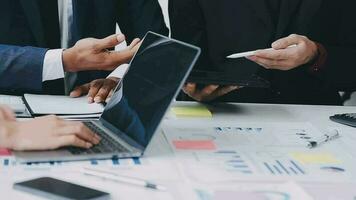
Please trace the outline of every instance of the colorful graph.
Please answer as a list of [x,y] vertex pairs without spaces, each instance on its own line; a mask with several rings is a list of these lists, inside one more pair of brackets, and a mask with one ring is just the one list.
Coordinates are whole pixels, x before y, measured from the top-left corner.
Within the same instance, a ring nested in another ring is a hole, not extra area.
[[251,170],[250,168],[246,161],[243,159],[241,155],[240,155],[235,151],[218,151],[214,153],[225,160],[223,160],[227,171],[236,171],[245,174],[252,174],[253,172],[252,168]]
[[291,160],[284,161],[278,160],[274,160],[276,161],[268,162],[263,162],[263,164],[267,172],[273,175],[287,175],[291,176],[296,175],[305,175],[306,173],[302,166],[295,161]]

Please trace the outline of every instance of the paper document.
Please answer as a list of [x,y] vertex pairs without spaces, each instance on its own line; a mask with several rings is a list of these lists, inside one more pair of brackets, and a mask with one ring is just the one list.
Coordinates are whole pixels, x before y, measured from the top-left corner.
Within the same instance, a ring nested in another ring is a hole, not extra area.
[[[355,172],[350,153],[350,155],[345,152],[337,153],[330,149],[313,149],[313,151],[306,147],[305,142],[314,138],[318,138],[322,133],[308,123],[241,123],[231,122],[209,123],[200,124],[195,122],[190,124],[186,122],[177,122],[163,125],[163,131],[175,155],[179,157],[185,172],[191,179],[201,182],[215,182],[236,180],[245,181],[268,180],[281,180],[287,178],[292,178],[295,180],[308,182],[317,181],[331,181],[338,182],[352,179],[352,177]],[[325,144],[324,148],[329,147]]]
[[66,96],[39,95],[25,94],[24,96],[27,103],[33,114],[38,115],[45,115],[49,114],[62,115],[80,115],[99,114],[103,112],[104,106],[101,104],[95,104],[97,103],[89,104],[87,98],[88,97],[73,98]]
[[16,96],[0,95],[0,104],[6,105],[11,108],[14,112],[18,113],[20,112],[24,112],[26,111],[26,107],[22,100],[22,97]]
[[199,200],[234,200],[238,199],[261,200],[302,200],[311,200],[314,198],[308,194],[301,186],[294,182],[287,182],[285,183],[265,183],[261,184],[255,183],[231,184],[225,185],[218,185],[200,186],[202,187],[196,186],[197,187],[191,186],[194,188]]
[[19,96],[1,95],[0,96],[0,104],[5,105],[9,107],[15,112],[17,117],[30,117],[30,114],[29,114],[25,104],[24,103],[22,99],[23,98]]

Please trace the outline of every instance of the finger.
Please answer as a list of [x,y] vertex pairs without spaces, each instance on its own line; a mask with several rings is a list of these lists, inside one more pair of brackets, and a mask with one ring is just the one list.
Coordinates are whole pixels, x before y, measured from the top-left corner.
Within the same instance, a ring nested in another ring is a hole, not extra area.
[[107,98],[108,99],[112,97],[114,93],[114,90],[111,90]]
[[110,66],[114,66],[113,69],[114,69],[118,66],[125,63],[129,63],[133,57],[137,50],[136,47],[133,49],[128,49],[128,48],[122,51],[114,51],[109,53],[111,54],[107,54],[107,60],[111,61],[110,62],[109,64]]
[[253,56],[260,57],[268,59],[277,60],[282,60],[289,59],[291,56],[291,52],[294,50],[290,49],[274,50],[270,50],[271,49],[267,50],[257,50]]
[[210,85],[204,88],[199,92],[196,92],[195,97],[196,100],[201,101],[212,101],[210,100],[215,99],[215,96],[213,96],[214,93],[219,86],[215,85]]
[[5,105],[4,110],[6,120],[15,121],[16,121],[16,117],[14,113],[10,107],[6,106]]
[[203,97],[206,96],[208,96],[212,94],[215,90],[219,88],[219,86],[217,85],[210,85],[206,87],[201,90],[201,92],[200,92]]
[[90,86],[90,84],[85,84],[83,85],[78,87],[70,93],[70,97],[74,98],[82,96],[88,93]]
[[79,122],[77,122],[65,121],[65,122],[62,128],[58,129],[58,134],[61,135],[75,135],[81,139],[87,142],[89,142],[93,144],[98,144],[100,141],[100,137],[95,134],[88,128],[83,124]]
[[109,83],[108,82],[104,84],[100,89],[94,99],[95,102],[98,103],[105,101],[109,94],[113,89],[115,86],[115,84],[111,83],[113,82]]
[[137,45],[139,44],[141,40],[139,38],[135,38],[131,43],[128,48],[131,49],[132,49]]
[[289,35],[289,36],[278,40],[273,43],[272,44],[272,48],[277,49],[284,49],[291,45],[298,44],[300,39],[299,40],[300,36],[295,34],[293,34]]
[[90,85],[90,87],[87,97],[88,97],[88,101],[89,103],[93,103],[94,101],[94,99],[100,89],[103,85],[104,80],[95,80],[97,81],[93,81]]
[[15,121],[16,121],[16,118],[14,113],[11,108],[7,107],[9,106],[1,105],[0,108],[0,119],[4,120]]
[[1,105],[0,108],[0,120],[5,120],[5,116],[4,105]]
[[185,93],[188,95],[193,95],[196,91],[196,84],[194,83],[187,83],[185,87],[183,87],[184,94]]
[[239,87],[237,86],[226,86],[222,88],[221,88],[216,91],[216,96],[218,97],[223,96],[235,90],[239,89]]
[[75,135],[64,135],[66,136],[62,136],[57,139],[56,142],[58,142],[58,147],[71,146],[73,146],[88,149],[92,147],[94,145],[89,142],[87,142],[81,139]]
[[102,50],[115,47],[115,46],[119,44],[125,40],[125,36],[122,34],[114,34],[105,38],[98,40],[96,46],[97,50]]
[[287,60],[274,60],[258,57],[252,57],[250,59],[263,67],[267,69],[272,69],[285,70],[289,70],[290,68],[290,66]]

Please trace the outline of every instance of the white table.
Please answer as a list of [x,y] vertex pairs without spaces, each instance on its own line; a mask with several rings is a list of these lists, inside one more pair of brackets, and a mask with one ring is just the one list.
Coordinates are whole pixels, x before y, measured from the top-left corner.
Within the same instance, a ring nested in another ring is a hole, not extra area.
[[[0,171],[0,199],[42,199],[37,197],[13,190],[11,185],[17,181],[42,175],[47,175],[90,186],[110,192],[112,195],[113,199],[139,199],[143,197],[146,199],[170,199],[170,195],[177,199],[190,199],[179,187],[190,181],[185,175],[180,168],[176,167],[177,160],[166,141],[162,133],[158,133],[154,138],[145,156],[149,163],[147,170],[145,165],[140,168],[135,168],[135,173],[142,173],[144,178],[165,184],[169,189],[169,193],[161,193],[140,188],[125,185],[102,181],[81,175],[73,169],[46,171],[42,172]],[[322,131],[334,126],[339,129],[345,137],[343,137],[327,145],[333,145],[337,148],[342,148],[356,156],[356,129],[338,124],[330,121],[329,116],[338,113],[356,112],[356,107],[315,106],[285,105],[240,104],[221,104],[208,107],[214,112],[213,118],[179,118],[169,117],[165,119],[164,123],[173,123],[177,122],[194,124],[197,123],[226,121],[245,122],[276,122],[280,123],[287,122],[309,122]],[[320,192],[330,193],[330,199],[337,199],[337,196],[332,196],[335,185],[325,184],[321,183],[319,186],[304,184],[304,188],[313,196],[318,199]],[[337,191],[345,194],[350,199],[356,199],[356,186],[351,182],[346,183],[342,183],[342,191]],[[130,168],[128,167],[117,171],[130,173]],[[193,103],[181,102],[176,105],[195,104]],[[354,161],[356,169],[356,158]]]

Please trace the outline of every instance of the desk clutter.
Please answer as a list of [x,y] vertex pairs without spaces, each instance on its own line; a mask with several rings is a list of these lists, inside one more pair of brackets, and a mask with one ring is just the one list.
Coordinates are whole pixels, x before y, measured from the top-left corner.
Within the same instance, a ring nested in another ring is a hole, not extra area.
[[[3,180],[0,184],[0,191],[6,191],[11,190],[11,184],[4,184],[19,182],[46,176],[111,193],[111,199],[184,200],[230,200],[241,199],[264,200],[354,199],[356,196],[355,187],[356,168],[354,166],[354,154],[350,149],[356,138],[348,133],[348,138],[344,138],[346,131],[341,131],[336,127],[322,132],[312,124],[304,122],[288,122],[283,123],[267,122],[243,122],[227,120],[215,121],[213,116],[207,115],[208,107],[202,107],[195,104],[190,107],[180,106],[178,111],[186,114],[177,116],[177,110],[171,110],[176,115],[176,119],[167,119],[161,128],[163,132],[151,147],[156,154],[149,154],[141,158],[93,160],[70,162],[18,163],[10,150],[0,148],[0,173]],[[318,141],[326,135],[332,135],[338,132],[338,137],[323,143],[313,148],[308,147],[311,141]],[[23,193],[17,192],[10,195],[9,199],[27,198]],[[338,148],[338,144],[344,144],[342,148]],[[153,189],[159,187],[164,189]],[[100,174],[96,172],[106,172]]]
[[181,160],[185,160],[183,167],[190,177],[200,181],[210,181],[214,180],[218,181],[239,180],[249,181],[254,180],[279,180],[289,176],[296,180],[310,182],[331,181],[351,181],[356,171],[350,162],[352,155],[349,155],[345,152],[336,154],[331,150],[308,149],[308,142],[323,135],[310,124],[306,123],[285,123],[284,125],[269,123],[251,123],[249,124],[233,125],[223,124],[212,126],[206,124],[201,126],[196,123],[195,128],[181,124],[176,126],[172,125],[163,128],[164,132],[170,144],[172,149]]

